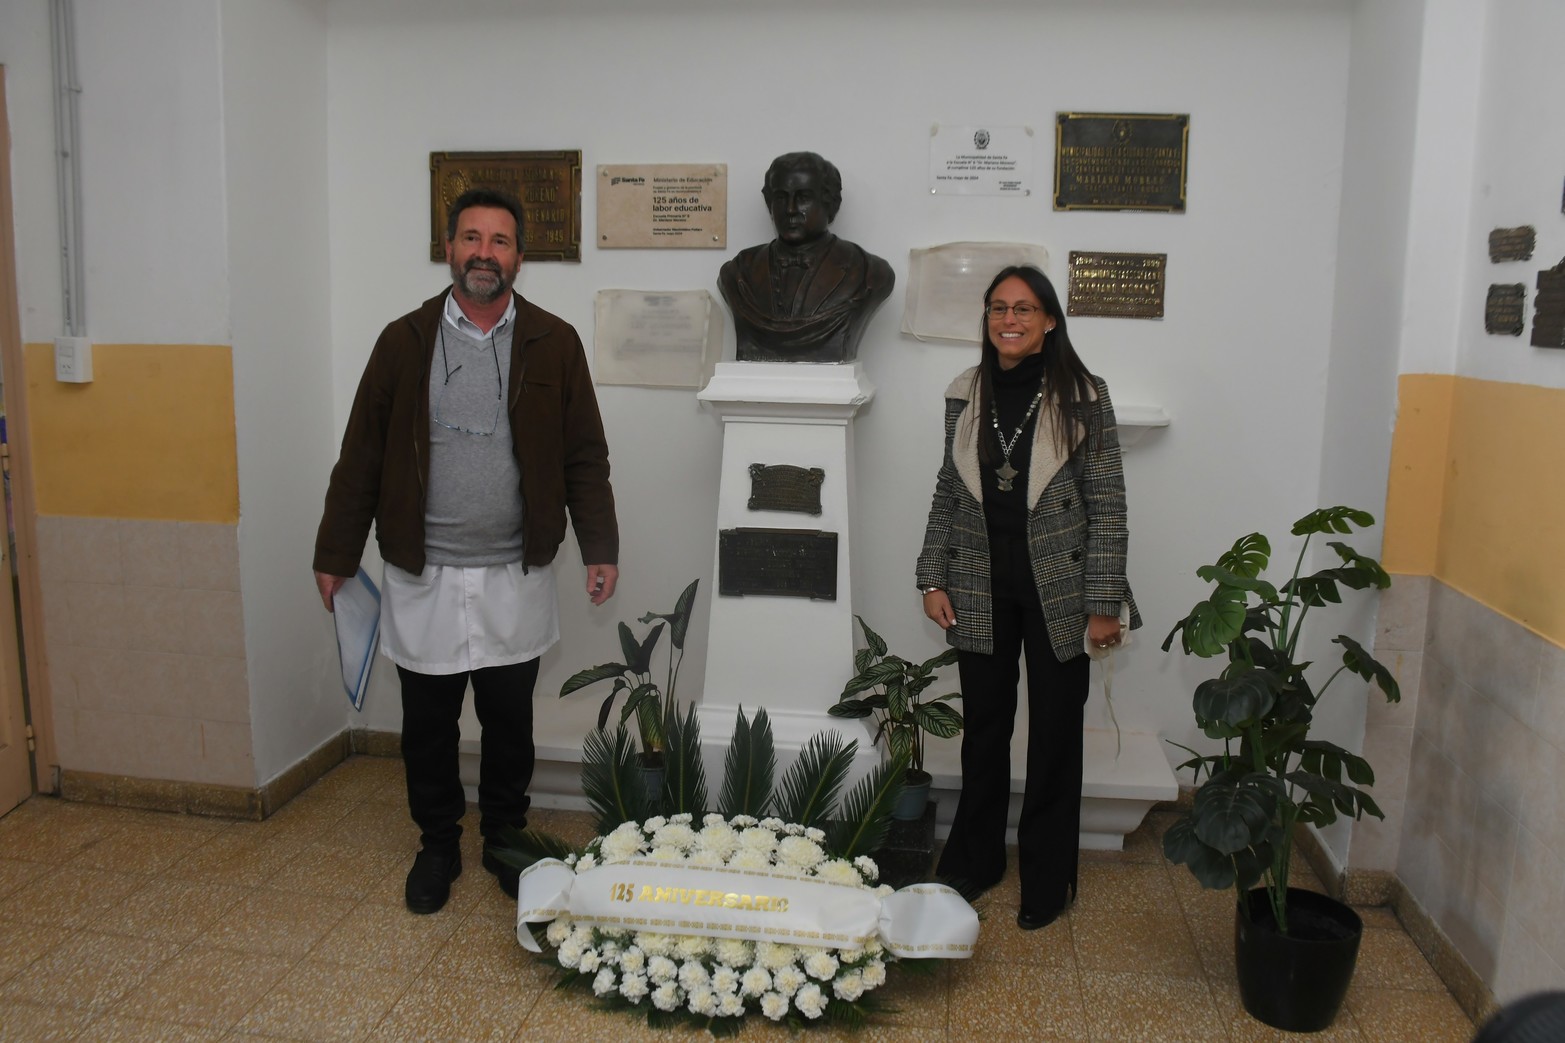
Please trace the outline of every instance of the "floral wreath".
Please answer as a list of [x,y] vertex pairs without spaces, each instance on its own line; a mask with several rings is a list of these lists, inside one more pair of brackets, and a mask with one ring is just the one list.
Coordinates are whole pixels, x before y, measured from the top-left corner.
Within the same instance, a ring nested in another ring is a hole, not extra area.
[[[896,968],[930,970],[935,957],[968,957],[979,930],[976,915],[954,890],[935,883],[894,889],[878,883],[879,869],[867,853],[883,842],[902,775],[901,760],[882,763],[853,788],[839,810],[836,801],[857,746],[828,731],[813,737],[785,774],[774,802],[772,737],[764,709],[748,722],[740,711],[726,766],[720,814],[692,810],[635,815],[652,805],[698,807],[706,802],[693,707],[683,720],[669,710],[669,781],[649,794],[625,728],[590,733],[584,743],[583,787],[599,816],[600,835],[579,851],[536,831],[511,834],[500,858],[521,869],[517,940],[533,952],[552,947],[563,985],[590,990],[606,1007],[642,1013],[651,1028],[689,1023],[721,1036],[735,1034],[750,1013],[801,1028],[833,1023],[855,1029],[886,1008],[872,995]],[[754,809],[777,805],[780,814],[763,817],[733,808],[742,792]],[[783,940],[791,935],[823,939],[827,944],[804,944]]]

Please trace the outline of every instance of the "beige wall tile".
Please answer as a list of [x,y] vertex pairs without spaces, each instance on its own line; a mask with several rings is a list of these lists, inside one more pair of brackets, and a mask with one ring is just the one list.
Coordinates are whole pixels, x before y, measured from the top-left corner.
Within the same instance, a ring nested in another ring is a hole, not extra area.
[[1469,773],[1480,781],[1483,791],[1514,815],[1519,813],[1530,769],[1528,751],[1533,743],[1533,736],[1529,728],[1500,706],[1489,703],[1483,727],[1469,731],[1477,740],[1464,766]]
[[1502,1005],[1532,992],[1565,989],[1565,966],[1555,960],[1537,940],[1536,930],[1557,930],[1558,924],[1540,924],[1513,906],[1508,910],[1500,948],[1497,970],[1492,985],[1496,1001]]
[[188,777],[195,781],[237,786],[251,787],[256,785],[250,723],[202,721],[198,725],[200,734],[201,762]]
[[182,592],[186,641],[184,651],[194,654],[242,659],[245,655],[241,595],[237,592],[190,589]]
[[1379,595],[1375,643],[1376,648],[1391,651],[1421,651],[1424,646],[1429,609],[1431,577],[1419,575],[1393,574],[1391,586]]
[[1437,583],[1432,595],[1428,655],[1438,658],[1468,685],[1506,707],[1518,720],[1532,721],[1544,641],[1537,635],[1460,593]]
[[1400,702],[1390,703],[1376,686],[1371,686],[1367,698],[1366,725],[1383,724],[1413,726],[1417,716],[1424,655],[1421,651],[1384,650],[1377,647],[1374,654],[1394,675],[1400,688]]
[[1406,816],[1406,801],[1399,799],[1381,799],[1377,797],[1376,802],[1386,817],[1382,820],[1367,815],[1353,824],[1351,844],[1349,850],[1349,865],[1356,869],[1373,869],[1396,870],[1403,821]]
[[1565,921],[1565,888],[1560,885],[1565,876],[1565,860],[1556,852],[1550,850],[1526,829],[1518,832],[1518,842],[1509,905],[1531,923],[1538,925],[1535,937],[1555,963],[1565,965],[1565,931],[1559,928]]
[[123,651],[88,648],[77,650],[73,666],[79,707],[86,710],[109,710],[123,712],[149,712],[145,703],[145,695],[152,687],[152,665],[145,654]]
[[61,766],[69,769],[136,776],[140,778],[197,781],[191,779],[191,769],[200,759],[199,721],[104,711],[82,711],[77,714],[77,756]]
[[67,581],[106,584],[123,583],[119,546],[119,524],[113,519],[60,516],[56,518],[60,572],[59,578]]
[[40,580],[44,585],[61,584],[66,580],[63,571],[65,567],[64,544],[64,518],[52,515],[39,515],[36,520],[37,549]]
[[239,592],[240,588],[240,576],[237,534],[237,527],[232,524],[181,522],[177,525],[180,552],[181,584],[187,588]]
[[1369,725],[1366,729],[1362,754],[1374,770],[1376,782],[1370,791],[1378,803],[1403,797],[1406,793],[1413,733],[1412,726]]
[[1440,925],[1468,965],[1486,982],[1493,982],[1497,967],[1504,917],[1504,906],[1491,892],[1467,879],[1464,883],[1459,900],[1452,903]]
[[68,639],[71,645],[85,648],[126,649],[130,647],[129,630],[127,623],[125,589],[122,585],[74,582],[68,582],[64,585],[68,611]]
[[126,587],[124,598],[130,647],[142,652],[185,654],[189,649],[189,634],[186,619],[186,592],[177,588],[153,586]]
[[1556,856],[1565,858],[1565,753],[1535,734],[1529,737],[1525,752],[1527,771],[1521,806],[1518,816],[1520,826],[1528,831]]
[[1502,903],[1508,899],[1516,854],[1519,825],[1517,819],[1497,802],[1488,798],[1480,799],[1474,823],[1474,837],[1469,859],[1471,874],[1476,883]]
[[1534,725],[1538,734],[1557,748],[1565,750],[1565,650],[1546,641],[1540,654],[1540,670],[1538,700],[1535,710]]
[[176,587],[180,585],[180,550],[178,540],[178,522],[125,519],[119,522],[121,566],[124,582],[130,586],[149,586]]

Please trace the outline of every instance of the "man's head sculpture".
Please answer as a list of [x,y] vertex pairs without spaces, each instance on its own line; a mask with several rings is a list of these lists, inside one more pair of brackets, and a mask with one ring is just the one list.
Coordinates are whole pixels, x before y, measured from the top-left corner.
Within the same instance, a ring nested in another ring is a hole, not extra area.
[[721,268],[719,286],[734,316],[739,361],[852,362],[871,315],[891,292],[895,279],[888,263],[828,231],[842,204],[842,178],[836,166],[814,152],[793,152],[777,157],[768,169],[762,192],[778,236],[772,242],[745,249]]

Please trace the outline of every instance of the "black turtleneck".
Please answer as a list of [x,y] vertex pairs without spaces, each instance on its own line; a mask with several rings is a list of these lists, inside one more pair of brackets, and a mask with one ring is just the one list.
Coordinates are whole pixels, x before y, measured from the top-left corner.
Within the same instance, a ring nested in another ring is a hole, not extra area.
[[[1045,404],[1041,402],[1026,423],[1011,452],[1010,465],[1019,473],[1013,478],[1011,491],[1000,491],[995,471],[999,464],[980,464],[986,520],[991,537],[1026,538],[1026,486],[1032,445],[1039,413]],[[1029,356],[1009,370],[997,368],[991,369],[992,387],[1000,428],[1009,440],[1022,420],[1040,387],[1044,372],[1043,357],[1040,352]],[[985,435],[995,451],[996,461],[1003,459],[991,418],[983,417]]]

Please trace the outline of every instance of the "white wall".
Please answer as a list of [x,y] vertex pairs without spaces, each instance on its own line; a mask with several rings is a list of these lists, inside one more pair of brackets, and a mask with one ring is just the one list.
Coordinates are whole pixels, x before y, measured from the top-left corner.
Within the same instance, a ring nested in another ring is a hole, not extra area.
[[[1565,136],[1559,132],[1558,100],[1565,95],[1565,68],[1560,59],[1560,41],[1565,39],[1565,6],[1554,0],[1488,0],[1483,28],[1482,81],[1476,104],[1478,127],[1473,155],[1475,170],[1469,198],[1461,292],[1462,311],[1456,372],[1466,377],[1565,388],[1565,351],[1530,346],[1537,270],[1553,267],[1565,259],[1565,218],[1561,212],[1565,175]],[[1487,335],[1483,327],[1484,302],[1490,283],[1525,283],[1527,290],[1527,327],[1521,337]],[[1487,237],[1493,228],[1532,225],[1537,229],[1537,248],[1531,261],[1494,264],[1488,260]]]
[[335,669],[336,651],[327,617],[315,599],[308,561],[337,429],[332,417],[328,243],[326,106],[326,33],[324,0],[276,0],[268,4],[225,0],[222,5],[222,92],[229,232],[226,261],[232,273],[233,352],[241,519],[239,543],[254,756],[258,781],[264,783],[343,728],[348,709]]
[[[329,7],[332,325],[336,429],[341,429],[359,372],[380,327],[447,283],[444,269],[425,260],[430,150],[582,148],[585,166],[583,263],[526,266],[522,292],[576,324],[590,344],[592,294],[601,287],[710,288],[725,257],[772,234],[758,193],[766,164],[784,150],[815,149],[843,169],[846,199],[835,230],[888,259],[904,279],[908,249],[956,239],[1025,240],[1048,246],[1061,282],[1070,249],[1168,252],[1167,318],[1161,322],[1073,319],[1072,337],[1121,402],[1162,404],[1174,422],[1128,457],[1132,580],[1149,623],[1115,681],[1120,723],[1189,741],[1188,692],[1212,664],[1188,663],[1157,650],[1165,631],[1205,590],[1192,573],[1247,530],[1279,531],[1315,503],[1326,400],[1351,22],[1349,4],[968,4],[731,4],[441,5],[340,0]],[[687,578],[700,575],[710,596],[720,429],[688,391],[602,388],[625,541],[621,592],[607,609],[589,612],[573,589],[580,574],[572,556],[562,579],[565,640],[544,662],[539,739],[573,744],[591,723],[596,700],[546,705],[565,675],[615,655],[614,621],[668,606]],[[896,332],[905,287],[899,285],[860,349],[879,396],[858,421],[860,564],[857,608],[905,655],[933,653],[940,637],[920,615],[911,577],[939,453],[941,390],[977,354],[972,347],[918,343]],[[1188,214],[1054,213],[1050,208],[1051,129],[1057,109],[1191,113]],[[729,242],[726,251],[600,251],[590,244],[596,210],[591,174],[598,163],[726,161],[730,174]],[[1023,199],[930,197],[925,179],[930,125],[934,123],[1028,124],[1038,132],[1033,196]],[[396,727],[395,689],[383,667],[364,719],[374,727]],[[705,619],[697,620],[691,666],[700,665]],[[700,672],[686,667],[692,695]]]
[[56,176],[54,158],[53,76],[51,60],[49,3],[45,0],[12,0],[0,5],[0,64],[5,65],[11,171],[21,333],[24,342],[48,339],[63,332]]

